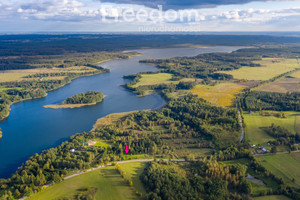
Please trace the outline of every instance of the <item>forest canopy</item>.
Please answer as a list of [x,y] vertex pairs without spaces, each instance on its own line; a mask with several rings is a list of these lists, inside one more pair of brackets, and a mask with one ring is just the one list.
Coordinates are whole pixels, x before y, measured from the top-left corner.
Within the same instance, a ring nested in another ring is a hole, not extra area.
[[84,93],[74,95],[74,96],[68,98],[61,103],[63,104],[85,104],[98,103],[103,101],[104,97],[103,93],[101,92],[93,91],[89,91]]

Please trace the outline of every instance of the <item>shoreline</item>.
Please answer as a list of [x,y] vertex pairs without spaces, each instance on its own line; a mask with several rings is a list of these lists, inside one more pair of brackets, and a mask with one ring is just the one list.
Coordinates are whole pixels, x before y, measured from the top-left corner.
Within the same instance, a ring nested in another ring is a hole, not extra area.
[[95,105],[99,103],[102,103],[100,102],[96,103],[84,104],[63,104],[51,105],[47,105],[43,106],[44,108],[57,109],[73,108],[77,108],[86,106],[90,106]]
[[[46,91],[45,90],[46,94],[46,95],[42,97],[34,98],[30,98],[21,100],[14,102],[12,102],[9,106],[8,104],[9,110],[9,111],[7,115],[5,117],[1,118],[0,119],[0,123],[4,121],[9,117],[11,108],[12,105],[15,104],[25,101],[44,98],[48,95],[48,93],[59,89],[69,84],[74,80],[82,77],[85,77],[97,75],[104,73],[108,73],[105,71],[99,70],[99,72],[98,73],[90,74],[86,74],[76,77],[75,77],[71,79],[66,83],[56,88]],[[105,59],[105,60],[97,62],[96,65],[101,64],[99,63],[107,62],[113,60],[118,60],[116,59]],[[103,68],[104,70],[107,68]]]

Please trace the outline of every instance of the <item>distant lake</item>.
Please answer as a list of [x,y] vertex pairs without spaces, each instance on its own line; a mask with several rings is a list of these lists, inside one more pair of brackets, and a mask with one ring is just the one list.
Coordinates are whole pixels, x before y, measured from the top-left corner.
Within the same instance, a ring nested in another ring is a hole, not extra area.
[[[57,146],[74,134],[91,130],[97,119],[112,113],[126,112],[135,110],[156,109],[163,106],[165,102],[159,95],[153,94],[143,97],[139,97],[120,86],[128,82],[122,76],[140,72],[153,71],[158,70],[155,66],[143,63],[139,63],[139,60],[177,57],[182,56],[195,56],[202,53],[221,52],[230,52],[239,49],[240,47],[217,46],[206,48],[176,48],[135,50],[143,55],[124,60],[114,60],[102,63],[100,65],[111,70],[111,72],[87,77],[82,77],[75,80],[69,84],[55,91],[49,93],[46,98],[21,102],[12,106],[9,118],[0,124],[4,135],[0,141],[0,178],[9,178],[17,169],[23,163],[31,156],[36,153],[40,153],[42,150]],[[107,96],[103,102],[94,106],[70,109],[46,109],[42,107],[45,105],[61,103],[66,98],[76,94],[85,92],[90,90],[101,91]]]

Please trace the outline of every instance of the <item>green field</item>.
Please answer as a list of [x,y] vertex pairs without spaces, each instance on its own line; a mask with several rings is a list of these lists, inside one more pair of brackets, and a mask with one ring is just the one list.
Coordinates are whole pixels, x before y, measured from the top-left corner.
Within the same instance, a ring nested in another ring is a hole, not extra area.
[[[27,69],[17,70],[5,70],[0,73],[0,82],[20,81],[25,80],[30,80],[34,79],[37,80],[40,78],[30,78],[32,79],[24,78],[22,77],[26,76],[31,75],[39,73],[58,73],[63,72],[72,73],[76,73],[89,72],[96,71],[96,69],[90,67],[80,66],[74,66],[76,67],[62,68],[50,68],[52,69],[44,68]],[[56,80],[60,80],[66,77],[64,76],[56,76],[54,77],[44,78],[44,80],[47,79]]]
[[267,196],[257,197],[253,199],[255,200],[289,200],[291,199],[287,197],[282,195],[269,195],[271,196]]
[[293,133],[299,132],[299,123],[300,113],[292,112],[285,112],[287,118],[279,118],[272,116],[262,116],[257,112],[256,112],[252,114],[243,114],[244,118],[244,121],[246,125],[245,131],[246,137],[250,142],[252,144],[263,144],[275,138],[270,136],[266,133],[259,127],[265,127],[269,126],[273,123],[276,125],[283,127],[289,130]]
[[137,88],[135,87],[146,85],[153,85],[165,83],[171,83],[172,74],[166,73],[157,73],[155,74],[142,74],[140,79],[139,79],[138,83],[131,87]]
[[142,194],[146,194],[146,191],[140,179],[140,176],[144,170],[147,164],[146,162],[134,162],[136,163],[131,163],[121,164],[122,169],[126,171],[126,172],[130,174],[132,179],[134,188],[140,193]]
[[[269,191],[270,189],[275,190],[279,189],[279,185],[270,178],[269,177],[265,177],[265,175],[250,168],[249,167],[246,173],[252,176],[256,179],[261,181],[265,184],[263,185],[252,180],[248,180],[252,187],[252,194],[254,195],[258,195],[265,192]],[[235,165],[239,164],[243,165],[250,166],[251,163],[249,159],[243,158],[242,159],[238,159],[226,161],[221,162],[227,165]]]
[[298,152],[291,152],[291,154],[290,155],[296,160],[300,162],[300,153]]
[[260,163],[269,170],[277,176],[283,179],[285,183],[298,187],[300,186],[300,164],[299,160],[294,159],[294,157],[289,154],[278,154],[276,155],[272,155],[262,156],[256,157],[261,161]]
[[[93,188],[97,188],[97,191],[95,195],[95,199],[123,200],[139,199],[135,192],[135,188],[131,188],[124,180],[113,165],[102,169],[97,170],[80,175],[61,182],[43,190],[28,199],[35,200],[47,200],[51,200],[64,197],[73,197],[80,189],[88,187]],[[131,174],[132,180],[134,185],[139,192],[144,193],[145,191],[138,177],[139,177],[147,163],[139,162],[134,163],[126,163],[122,164],[123,170],[124,168],[126,172]]]
[[260,61],[256,61],[255,63],[261,64],[261,67],[243,67],[236,70],[225,72],[228,74],[232,74],[235,79],[254,80],[268,80],[279,75],[293,70],[296,68],[300,68],[300,65],[296,59],[273,58],[272,58],[265,58]]
[[105,147],[106,148],[110,146],[110,144],[102,142],[98,142],[93,146],[100,147]]

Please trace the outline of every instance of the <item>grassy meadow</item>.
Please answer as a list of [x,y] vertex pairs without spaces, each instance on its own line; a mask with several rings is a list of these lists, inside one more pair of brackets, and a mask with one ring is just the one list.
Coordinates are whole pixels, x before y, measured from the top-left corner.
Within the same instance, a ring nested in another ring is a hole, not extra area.
[[142,173],[146,163],[140,162],[134,163],[125,163],[121,165],[124,170],[131,175],[133,183],[134,188],[129,186],[124,180],[118,172],[114,166],[110,166],[90,172],[71,178],[49,187],[34,195],[27,199],[34,200],[51,200],[61,198],[71,198],[81,190],[87,187],[94,188],[98,188],[94,197],[96,199],[124,200],[130,200],[139,199],[135,192],[135,189],[144,194],[145,190],[139,179],[140,174]]
[[[260,163],[269,170],[277,176],[280,177],[288,184],[298,187],[300,186],[300,164],[299,160],[297,160],[290,154],[275,154],[277,155],[272,155],[260,156],[257,158],[261,161]],[[299,152],[293,154],[298,154],[297,157],[299,157]]]
[[[141,77],[136,84],[131,87],[136,88],[140,86],[153,85],[167,84],[174,83],[172,84],[177,84],[181,81],[184,81],[188,82],[195,81],[195,79],[193,78],[184,78],[179,81],[173,81],[171,80],[173,76],[172,74],[168,73],[157,73],[153,74],[141,74]],[[198,79],[199,82],[202,79]]]
[[245,86],[233,83],[222,83],[214,86],[202,85],[197,85],[192,89],[192,93],[195,94],[204,99],[215,105],[220,106],[226,107],[227,106],[232,106],[234,103],[235,96],[245,88]]
[[262,116],[257,112],[252,113],[254,114],[243,114],[244,118],[244,121],[246,125],[245,132],[246,139],[248,139],[249,140],[251,144],[264,144],[268,142],[270,140],[275,139],[266,133],[259,127],[265,127],[269,126],[273,123],[287,129],[293,133],[299,132],[300,130],[300,124],[299,126],[300,120],[300,113],[294,112],[285,112],[287,118],[279,118],[272,116]]
[[167,83],[171,83],[172,74],[166,73],[158,73],[154,74],[142,74],[140,79],[139,79],[138,83],[137,83],[132,87],[137,87],[145,85],[153,85]]
[[296,71],[298,72],[294,72],[294,73],[289,76],[291,76],[295,78],[300,78],[300,71]]
[[254,90],[258,91],[273,92],[278,92],[282,93],[291,92],[300,92],[300,78],[285,77],[277,80],[273,82],[267,83],[269,84],[264,84],[254,89]]
[[293,70],[296,68],[300,68],[300,64],[298,63],[297,59],[272,58],[271,58],[264,58],[260,61],[256,61],[255,63],[261,64],[261,67],[243,67],[239,69],[231,71],[225,72],[228,74],[232,74],[235,79],[254,80],[268,80],[279,75]]
[[[50,68],[52,69],[46,68],[24,69],[20,70],[5,70],[0,72],[0,82],[7,82],[16,81],[29,80],[29,78],[23,78],[26,76],[39,73],[57,73],[61,72],[74,73],[91,72],[96,70],[96,69],[89,67],[79,66],[75,66],[77,67],[61,68]],[[62,76],[59,76],[55,77],[50,77],[46,79],[62,79],[66,76],[60,77]],[[37,78],[30,78],[30,80],[36,79],[37,80],[39,79]]]
[[270,195],[268,196],[264,196],[252,198],[255,200],[289,200],[291,199],[283,195]]
[[146,191],[140,179],[140,175],[143,173],[145,166],[146,168],[147,162],[135,162],[133,163],[129,163],[121,164],[122,169],[126,171],[127,174],[128,172],[131,176],[133,183],[134,188],[140,193],[142,194],[146,194]]

